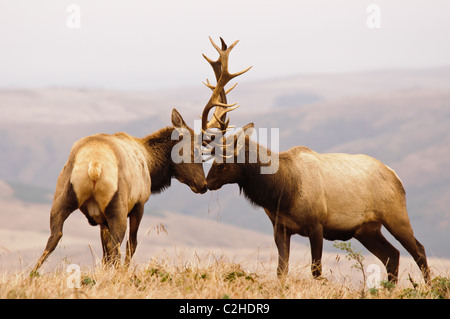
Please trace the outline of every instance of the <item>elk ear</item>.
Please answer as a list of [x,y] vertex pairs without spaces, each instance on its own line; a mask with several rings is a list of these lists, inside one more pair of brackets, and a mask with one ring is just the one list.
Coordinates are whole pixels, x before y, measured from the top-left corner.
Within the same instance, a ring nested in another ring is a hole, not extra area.
[[188,129],[188,127],[187,125],[178,111],[174,108],[172,111],[172,115],[171,118],[172,124],[176,130],[180,132],[180,135],[183,131],[183,129]]
[[244,131],[245,135],[251,136],[253,134],[254,130],[254,123],[249,123],[243,127],[242,130]]
[[237,155],[245,145],[245,136],[249,136],[249,137],[253,134],[254,130],[254,123],[250,123],[246,125],[235,134],[235,139],[234,144],[235,154]]

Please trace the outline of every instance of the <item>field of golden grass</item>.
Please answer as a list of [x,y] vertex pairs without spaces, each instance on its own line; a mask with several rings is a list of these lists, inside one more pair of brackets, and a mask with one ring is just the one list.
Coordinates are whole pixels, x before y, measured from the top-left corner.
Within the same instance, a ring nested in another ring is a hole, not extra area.
[[363,289],[361,282],[353,283],[343,280],[342,282],[327,279],[316,280],[311,277],[308,267],[294,267],[284,280],[279,280],[272,269],[265,269],[261,265],[252,271],[247,269],[240,264],[218,258],[210,258],[206,260],[198,255],[196,259],[180,261],[165,257],[152,259],[149,263],[136,265],[127,269],[104,267],[99,263],[95,266],[71,267],[69,263],[62,261],[61,266],[53,271],[33,274],[23,271],[4,272],[0,277],[0,299],[69,299],[73,298],[88,299],[106,298],[133,299],[302,299],[391,299],[406,298],[435,299],[450,298],[450,278],[447,274],[435,275],[430,285],[411,279],[409,284],[396,286],[384,281],[376,288]]
[[[131,266],[128,270],[105,268],[101,265],[102,252],[97,228],[88,226],[82,213],[72,215],[65,226],[65,234],[57,248],[36,275],[30,277],[30,271],[42,252],[48,236],[48,205],[15,204],[11,201],[3,204],[0,219],[3,229],[0,229],[0,299],[22,299],[53,298],[60,299],[79,298],[94,299],[98,298],[205,299],[237,298],[248,299],[300,299],[304,298],[331,299],[440,298],[450,298],[450,260],[432,257],[428,259],[434,282],[429,286],[424,284],[418,268],[410,256],[402,254],[400,264],[400,282],[395,287],[383,281],[386,277],[384,268],[374,255],[364,255],[363,263],[366,269],[366,276],[371,276],[368,266],[379,265],[381,274],[381,284],[375,289],[363,288],[363,272],[353,267],[355,261],[346,259],[347,252],[337,249],[323,252],[323,270],[324,280],[313,280],[310,270],[310,252],[308,246],[296,241],[292,242],[289,274],[283,282],[276,277],[277,254],[273,236],[240,228],[215,221],[169,213],[158,216],[143,216],[138,247]],[[164,224],[168,231],[158,233],[158,225]],[[17,211],[16,218],[11,218],[7,211]],[[81,266],[79,273],[73,270],[70,265]],[[358,245],[352,248],[358,251]]]

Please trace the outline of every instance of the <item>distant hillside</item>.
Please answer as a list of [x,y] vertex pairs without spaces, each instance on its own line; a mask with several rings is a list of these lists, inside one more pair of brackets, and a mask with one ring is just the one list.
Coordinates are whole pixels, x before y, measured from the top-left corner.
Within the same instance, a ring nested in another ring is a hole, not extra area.
[[[157,210],[153,209],[147,209],[141,224],[138,238],[139,242],[135,260],[145,263],[161,254],[168,254],[175,258],[194,253],[201,255],[215,254],[219,259],[221,255],[242,260],[260,249],[261,259],[270,258],[274,251],[272,236],[259,232],[219,222],[215,219],[201,218],[175,213],[165,210]],[[19,269],[30,269],[42,253],[49,235],[49,218],[50,204],[26,202],[17,199],[14,195],[14,189],[0,180],[0,271]],[[88,265],[92,265],[101,260],[102,252],[99,234],[99,227],[91,227],[81,212],[75,211],[67,220],[64,225],[64,235],[55,251],[45,265],[44,269],[51,269],[60,264],[62,260]],[[295,244],[295,250],[306,254],[307,247],[299,244]],[[125,240],[121,251],[125,250]]]
[[[450,240],[450,86],[450,68],[426,70],[391,70],[350,74],[306,76],[300,75],[249,83],[242,77],[238,86],[229,96],[229,102],[237,102],[242,106],[230,114],[232,123],[241,126],[252,121],[259,128],[280,128],[280,151],[298,145],[304,145],[320,152],[366,153],[379,159],[394,169],[402,180],[406,189],[409,210],[415,234],[425,246],[429,255],[450,257],[446,242]],[[197,119],[211,92],[199,82],[195,87],[152,92],[126,92],[62,88],[23,90],[0,90],[0,147],[2,158],[0,179],[10,181],[20,189],[28,185],[54,189],[59,172],[67,158],[72,143],[86,135],[102,132],[109,133],[124,131],[137,136],[144,136],[170,123],[170,109],[176,107],[190,125]],[[203,195],[193,194],[188,187],[173,180],[173,186],[162,195],[152,196],[147,206],[155,210],[168,210],[199,217],[218,218],[224,222],[271,233],[271,224],[262,210],[253,208],[240,196],[236,185],[227,185],[217,192],[209,192]]]

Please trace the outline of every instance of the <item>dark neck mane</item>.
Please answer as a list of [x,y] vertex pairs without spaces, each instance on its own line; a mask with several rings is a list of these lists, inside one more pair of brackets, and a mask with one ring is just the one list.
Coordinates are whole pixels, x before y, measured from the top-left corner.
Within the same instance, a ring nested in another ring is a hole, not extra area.
[[[253,141],[249,141],[246,145],[246,162],[241,164],[241,177],[238,182],[240,189],[248,200],[254,205],[263,207],[272,212],[283,211],[288,210],[291,205],[296,192],[300,192],[300,187],[298,179],[294,179],[294,175],[292,171],[292,161],[289,155],[282,153],[274,153]],[[261,167],[267,166],[268,156],[274,160],[278,161],[278,170],[272,174],[261,174]],[[257,157],[256,163],[249,163],[248,159],[249,153],[254,151],[258,151],[252,155]],[[260,147],[264,151],[262,156],[259,151]]]
[[172,177],[174,173],[173,163],[171,157],[171,151],[173,146],[177,141],[171,139],[172,131],[175,129],[172,127],[166,127],[144,138],[144,143],[149,153],[149,160],[148,164],[150,172],[151,182],[151,193],[160,193],[170,186]]

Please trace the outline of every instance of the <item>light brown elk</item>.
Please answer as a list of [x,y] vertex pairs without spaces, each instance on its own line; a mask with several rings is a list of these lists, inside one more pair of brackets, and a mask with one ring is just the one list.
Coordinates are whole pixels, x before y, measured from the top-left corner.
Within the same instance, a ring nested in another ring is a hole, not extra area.
[[[128,265],[136,249],[138,228],[143,214],[145,204],[151,193],[158,193],[170,186],[172,177],[189,186],[196,193],[204,193],[207,189],[202,163],[200,144],[197,136],[186,124],[179,113],[173,108],[172,115],[172,127],[166,127],[144,138],[136,138],[125,133],[107,134],[99,134],[86,137],[74,143],[67,161],[59,176],[50,213],[50,225],[51,233],[44,251],[33,270],[37,270],[56,247],[63,234],[63,223],[70,214],[78,208],[83,212],[91,225],[100,225],[104,263],[118,265],[120,261],[120,247],[126,232],[128,217],[130,226],[126,252],[125,264]],[[190,150],[190,161],[177,163],[172,160],[171,153],[176,143],[191,143],[187,147],[179,148],[183,151]],[[178,136],[180,134],[190,134],[189,138]]]
[[[321,276],[321,263],[323,239],[332,240],[348,240],[353,237],[359,241],[370,251],[381,260],[386,267],[389,281],[396,281],[398,276],[399,251],[388,242],[381,232],[382,225],[400,242],[413,257],[423,274],[425,280],[429,281],[430,275],[424,248],[414,236],[406,208],[405,191],[400,180],[394,171],[379,161],[367,155],[333,154],[320,154],[308,148],[300,146],[278,154],[273,152],[250,139],[253,128],[252,122],[235,134],[221,140],[215,140],[215,158],[207,177],[208,190],[216,190],[229,183],[237,183],[247,199],[253,204],[264,208],[273,225],[275,241],[279,256],[277,274],[281,276],[287,275],[289,258],[291,235],[296,234],[308,237],[310,242],[312,261],[312,272],[315,278]],[[228,122],[223,117],[221,131],[226,132]],[[262,168],[274,167],[269,174],[261,174]]]

